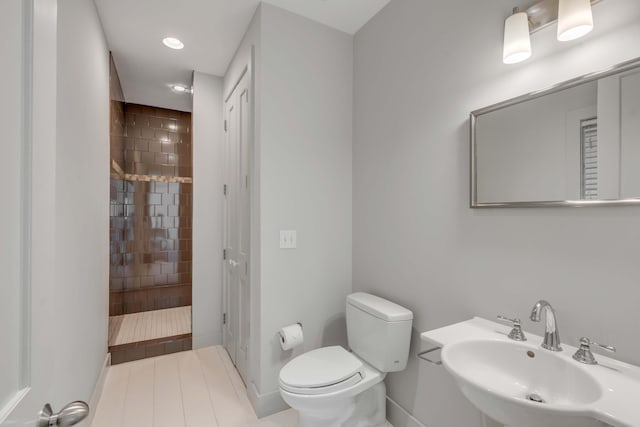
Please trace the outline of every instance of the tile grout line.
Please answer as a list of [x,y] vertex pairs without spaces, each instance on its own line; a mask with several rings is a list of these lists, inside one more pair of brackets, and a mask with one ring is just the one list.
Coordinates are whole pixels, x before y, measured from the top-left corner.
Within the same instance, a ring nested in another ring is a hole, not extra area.
[[180,386],[180,394],[181,398],[182,406],[183,419],[185,427],[189,427],[187,426],[187,422],[186,411],[184,401],[184,395],[183,391],[184,391],[183,385],[182,376],[180,373],[180,366],[179,362],[180,362],[178,358],[176,358],[176,367],[178,375],[178,379]]
[[149,315],[146,315],[147,319],[145,322],[144,332],[144,336],[146,337],[150,336],[150,328],[152,323],[149,320]]
[[125,332],[121,338],[121,339],[126,340],[128,340],[130,336],[131,332],[131,325],[132,319],[133,318],[129,317],[123,319],[124,332]]
[[155,427],[155,414],[156,395],[155,393],[156,385],[157,377],[156,379],[157,373],[157,358],[153,358],[153,368],[152,389],[151,422],[151,427]]
[[127,370],[127,377],[124,395],[124,401],[122,407],[122,412],[120,418],[119,426],[122,427],[124,423],[125,413],[126,413],[127,399],[129,389],[131,372],[130,366]]
[[216,422],[216,426],[221,427],[220,423],[218,419],[218,416],[211,392],[211,386],[208,381],[206,376],[204,373],[202,366],[202,362],[198,352],[194,350],[195,356],[198,363],[198,366],[203,379],[204,383],[206,387],[207,393],[214,417]]

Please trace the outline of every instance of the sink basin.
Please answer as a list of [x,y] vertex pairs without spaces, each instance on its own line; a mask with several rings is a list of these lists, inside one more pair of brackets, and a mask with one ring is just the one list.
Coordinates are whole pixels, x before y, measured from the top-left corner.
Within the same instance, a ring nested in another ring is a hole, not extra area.
[[524,342],[497,340],[467,340],[443,347],[442,355],[443,366],[452,374],[463,393],[476,407],[493,419],[510,427],[580,427],[603,426],[606,425],[592,418],[592,412],[589,408],[603,396],[603,388],[585,368],[558,354]]
[[573,360],[572,355],[578,349],[569,343],[563,343],[564,351],[554,352],[541,348],[542,337],[527,332],[528,341],[520,342],[509,339],[510,327],[477,317],[468,320],[421,333],[421,339],[430,345],[442,348],[441,356],[444,367],[454,378],[465,396],[482,412],[497,421],[509,427],[598,427],[609,425],[616,427],[640,427],[640,400],[640,367],[599,355],[597,365],[586,365]]

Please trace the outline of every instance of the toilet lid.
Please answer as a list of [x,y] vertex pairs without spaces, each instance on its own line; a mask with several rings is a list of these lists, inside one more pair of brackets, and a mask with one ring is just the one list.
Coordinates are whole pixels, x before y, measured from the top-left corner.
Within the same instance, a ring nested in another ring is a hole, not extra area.
[[280,381],[287,386],[299,388],[310,388],[323,387],[335,384],[345,380],[353,376],[359,372],[363,378],[363,363],[357,357],[350,353],[340,346],[332,346],[318,349],[305,353],[295,358],[286,364],[280,372]]

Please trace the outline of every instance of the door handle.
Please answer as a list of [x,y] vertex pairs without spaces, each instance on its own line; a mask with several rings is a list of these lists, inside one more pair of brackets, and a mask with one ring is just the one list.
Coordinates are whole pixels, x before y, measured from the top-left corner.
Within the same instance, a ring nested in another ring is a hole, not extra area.
[[48,402],[40,412],[36,427],[70,427],[84,420],[89,414],[90,409],[87,403],[82,401],[75,401],[68,404],[59,412],[54,414],[52,410],[51,406]]
[[240,264],[234,260],[229,260],[229,264],[233,267],[235,268],[236,267]]

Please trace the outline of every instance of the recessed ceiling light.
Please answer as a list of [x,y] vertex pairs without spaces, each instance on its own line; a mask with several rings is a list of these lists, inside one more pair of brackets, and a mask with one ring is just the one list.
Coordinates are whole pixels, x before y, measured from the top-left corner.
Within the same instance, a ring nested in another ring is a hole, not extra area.
[[192,90],[188,87],[183,85],[171,85],[172,90],[178,93],[190,93],[191,91]]
[[167,37],[162,40],[162,41],[164,45],[172,49],[179,50],[184,48],[184,44],[178,39],[173,37]]

